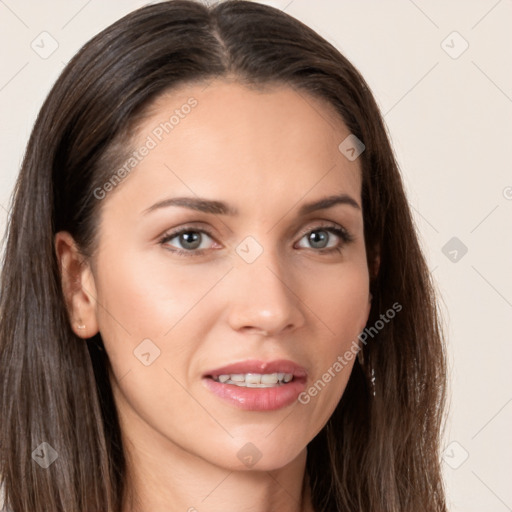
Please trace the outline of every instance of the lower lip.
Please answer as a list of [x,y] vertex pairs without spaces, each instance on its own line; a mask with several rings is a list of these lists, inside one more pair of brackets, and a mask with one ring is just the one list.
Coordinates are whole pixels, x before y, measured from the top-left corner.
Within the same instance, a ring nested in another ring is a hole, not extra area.
[[288,383],[273,387],[265,388],[243,387],[235,385],[222,383],[216,381],[211,378],[203,378],[206,387],[213,393],[222,399],[243,410],[258,411],[271,411],[280,409],[290,405],[296,401],[300,393],[303,392],[306,386],[305,380],[299,379],[295,379]]

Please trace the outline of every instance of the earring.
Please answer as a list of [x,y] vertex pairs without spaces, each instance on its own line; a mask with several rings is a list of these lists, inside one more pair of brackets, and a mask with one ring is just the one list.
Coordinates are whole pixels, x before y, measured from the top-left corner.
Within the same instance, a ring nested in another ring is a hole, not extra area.
[[370,377],[369,378],[371,388],[371,392],[373,396],[376,396],[375,385],[376,379],[375,375],[375,371],[372,365],[370,364],[368,365],[368,369],[365,369],[364,363],[365,361],[363,352],[363,348],[361,347],[357,354],[358,360],[359,363],[365,374],[366,375],[368,375],[367,370],[369,370]]
[[357,356],[359,363],[362,366],[360,367],[364,367],[364,356],[363,349],[361,346],[357,354]]

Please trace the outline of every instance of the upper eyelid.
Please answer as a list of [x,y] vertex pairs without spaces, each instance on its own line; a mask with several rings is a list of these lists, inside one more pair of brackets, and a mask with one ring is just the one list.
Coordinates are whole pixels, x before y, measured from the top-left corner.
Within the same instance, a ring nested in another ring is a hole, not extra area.
[[159,240],[165,239],[174,238],[185,232],[198,232],[203,233],[213,238],[212,232],[208,228],[198,227],[193,225],[189,226],[185,225],[185,226],[172,229],[165,231],[159,238]]
[[312,227],[311,226],[299,231],[299,234],[302,236],[310,232],[315,230],[333,228],[340,229],[345,232],[345,233],[350,234],[348,230],[341,224],[331,221],[318,221],[320,224],[317,225]]
[[[199,226],[194,224],[185,224],[179,227],[169,229],[164,232],[160,237],[161,238],[170,235],[176,236],[178,234],[188,231],[192,231],[203,232],[211,236],[211,232],[216,230],[213,230],[208,227]],[[312,222],[317,222],[320,224],[314,226],[310,226],[300,230],[299,234],[304,234],[316,229],[326,228],[333,227],[341,229],[347,232],[349,232],[345,226],[341,224],[334,221],[323,220],[314,221]]]

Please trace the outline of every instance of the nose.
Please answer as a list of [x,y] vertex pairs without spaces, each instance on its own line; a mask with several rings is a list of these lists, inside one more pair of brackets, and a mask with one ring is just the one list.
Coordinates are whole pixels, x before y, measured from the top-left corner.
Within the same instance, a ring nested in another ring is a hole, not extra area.
[[241,332],[252,332],[269,336],[277,336],[285,332],[292,331],[304,325],[305,319],[302,309],[303,303],[300,298],[300,280],[294,278],[291,270],[283,271],[283,264],[275,253],[266,250],[255,262],[247,263],[242,260],[237,261],[230,280],[230,286],[234,287],[229,291],[228,321],[232,329]]

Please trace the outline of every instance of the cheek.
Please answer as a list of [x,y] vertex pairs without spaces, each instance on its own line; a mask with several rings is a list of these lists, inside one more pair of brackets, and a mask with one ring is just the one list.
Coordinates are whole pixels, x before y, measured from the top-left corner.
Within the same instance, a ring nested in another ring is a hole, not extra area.
[[[188,389],[188,372],[215,317],[214,304],[209,300],[208,293],[229,269],[194,265],[174,265],[162,258],[158,261],[150,258],[130,257],[126,251],[121,259],[112,254],[107,258],[120,263],[99,274],[98,301],[98,314],[100,330],[112,368],[111,383],[124,420],[131,428],[146,432],[143,422],[167,438],[177,440],[179,444],[193,450],[205,429],[223,435],[222,429],[192,396],[197,390]],[[202,448],[206,452],[210,442],[205,438]]]
[[307,303],[322,329],[323,334],[315,339],[315,370],[303,395],[299,397],[299,402],[310,411],[309,417],[314,423],[315,430],[320,430],[331,415],[343,394],[354,364],[357,364],[358,336],[364,328],[368,313],[368,293],[369,279],[366,266],[355,263],[342,267],[333,279],[332,271],[329,278],[319,276],[318,282],[323,284],[321,288],[310,288]]
[[332,349],[338,350],[342,348],[347,340],[351,340],[363,330],[367,320],[369,301],[369,277],[366,265],[357,260],[338,267],[335,272],[331,269],[324,269],[320,274],[317,270],[316,282],[317,286],[307,285],[307,303],[316,317],[324,326],[330,337],[325,338],[326,350],[332,353]]
[[[102,269],[98,275],[98,324],[107,351],[114,367],[119,367],[119,373],[125,373],[135,364],[141,363],[133,357],[140,351],[156,353],[160,359],[159,363],[164,364],[168,361],[174,367],[178,358],[181,364],[186,364],[200,344],[200,335],[194,336],[190,329],[199,331],[210,327],[210,320],[204,308],[198,307],[206,299],[208,293],[229,269],[229,264],[215,267],[204,265],[178,265],[169,261],[160,254],[158,258],[139,254],[132,254],[128,251],[105,254],[97,267]],[[180,331],[185,325],[189,336]],[[197,318],[197,313],[201,309],[201,323]],[[108,265],[107,261],[116,261],[116,265]],[[154,346],[143,340],[151,340]],[[213,306],[210,317],[214,317]],[[189,322],[194,317],[195,322]]]

